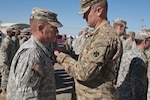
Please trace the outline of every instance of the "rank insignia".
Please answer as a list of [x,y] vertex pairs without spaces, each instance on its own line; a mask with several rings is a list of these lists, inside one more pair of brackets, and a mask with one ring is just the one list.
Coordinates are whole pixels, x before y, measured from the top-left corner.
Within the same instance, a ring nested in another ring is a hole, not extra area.
[[94,57],[98,57],[99,56],[99,52],[97,51],[96,50],[93,54]]

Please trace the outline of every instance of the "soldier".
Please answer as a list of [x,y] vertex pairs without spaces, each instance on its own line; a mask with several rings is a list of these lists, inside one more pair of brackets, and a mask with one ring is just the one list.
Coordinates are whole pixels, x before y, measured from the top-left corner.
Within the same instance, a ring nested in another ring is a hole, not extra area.
[[126,21],[120,18],[116,18],[114,21],[113,27],[114,27],[118,35],[123,42],[125,39],[125,37],[127,26],[126,24],[128,23]]
[[148,89],[147,96],[147,100],[150,100],[150,47],[149,49],[145,51],[148,59],[148,69],[147,73],[148,79]]
[[26,41],[29,39],[30,35],[28,31],[28,28],[23,28],[25,29],[21,30],[21,32],[19,36],[19,44],[20,46]]
[[124,52],[126,52],[131,49],[135,48],[136,46],[134,38],[135,36],[135,32],[131,31],[128,32],[128,37],[125,41],[123,45],[124,49]]
[[75,86],[76,90],[77,100],[116,100],[116,90],[113,85],[113,81],[115,77],[115,73],[114,66],[117,60],[120,55],[120,40],[115,31],[111,26],[108,21],[107,18],[107,13],[108,5],[107,0],[80,0],[81,4],[81,8],[79,12],[79,14],[83,14],[83,18],[87,21],[88,26],[94,28],[94,29],[89,36],[87,40],[83,46],[84,47],[79,56],[78,60],[73,59],[71,56],[62,52],[56,51],[54,53],[57,57],[57,62],[63,66],[65,70],[69,73],[69,75],[73,77],[75,81]]
[[147,90],[147,74],[148,60],[144,52],[144,51],[150,47],[150,33],[140,32],[135,35],[136,48],[132,49],[127,52],[123,54],[121,61],[119,73],[117,81],[117,85],[119,96],[119,100],[146,100]]
[[20,33],[20,28],[19,30],[18,28],[14,30],[15,34],[16,35],[12,37],[13,42],[14,40],[15,46],[15,53],[16,53],[20,46],[19,41],[19,36],[21,32]]
[[2,93],[1,91],[1,96],[5,96],[6,94],[6,88],[8,79],[9,71],[11,64],[13,58],[15,53],[14,43],[12,39],[11,38],[13,35],[14,37],[13,29],[12,27],[8,27],[6,30],[7,33],[6,36],[2,41],[0,48],[0,56],[1,58],[0,63],[0,67],[2,76],[1,83]]
[[120,38],[121,40],[121,56],[119,57],[115,68],[116,72],[115,71],[116,75],[115,77],[116,77],[114,80],[115,85],[116,85],[118,74],[119,69],[120,65],[121,58],[124,51],[124,45],[123,47],[125,40],[125,35],[127,26],[127,22],[124,20],[120,18],[116,18],[114,21],[114,22],[113,26],[116,32]]
[[7,96],[7,100],[30,100],[28,99],[37,100],[56,100],[56,91],[54,73],[54,68],[52,62],[51,55],[48,51],[46,47],[49,43],[53,42],[57,32],[58,32],[58,27],[62,27],[62,25],[57,19],[57,14],[54,13],[48,10],[40,8],[33,8],[32,11],[30,18],[30,25],[32,32],[30,39],[23,44],[21,46],[18,50],[12,62],[10,71],[7,89],[8,91]]
[[114,22],[113,26],[115,30],[120,38],[122,43],[122,53],[123,53],[125,48],[124,47],[124,43],[126,39],[126,35],[127,23],[126,21],[120,18],[116,18],[114,21]]
[[89,28],[88,27],[84,28],[80,33],[79,31],[78,37],[75,41],[74,45],[73,49],[74,47],[74,51],[76,55],[79,55],[81,52],[83,48],[83,46],[85,42],[88,37],[89,33]]

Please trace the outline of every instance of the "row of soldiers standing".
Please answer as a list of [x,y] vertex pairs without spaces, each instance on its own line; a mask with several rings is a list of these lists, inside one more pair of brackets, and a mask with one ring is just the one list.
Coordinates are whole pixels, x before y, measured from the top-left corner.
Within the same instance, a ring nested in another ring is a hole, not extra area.
[[147,76],[148,63],[148,59],[146,53],[145,55],[145,51],[147,51],[150,46],[150,33],[143,31],[136,33],[132,31],[129,32],[127,36],[126,33],[125,35],[127,27],[126,24],[127,24],[125,20],[118,18],[114,21],[114,25],[113,25],[121,40],[122,44],[122,54],[119,60],[118,59],[117,70],[117,76],[115,82],[118,93],[118,100],[148,100],[150,99],[149,95],[150,93],[148,92],[147,92],[149,88],[148,77],[150,77],[148,74]]
[[2,77],[1,78],[1,95],[4,96],[6,95],[6,90],[8,78],[10,68],[12,60],[15,54],[19,48],[21,44],[22,45],[26,40],[28,40],[30,32],[30,29],[29,28],[25,28],[21,31],[18,27],[8,27],[6,30],[6,35],[1,32],[0,50],[0,59],[1,57],[0,64],[0,72]]

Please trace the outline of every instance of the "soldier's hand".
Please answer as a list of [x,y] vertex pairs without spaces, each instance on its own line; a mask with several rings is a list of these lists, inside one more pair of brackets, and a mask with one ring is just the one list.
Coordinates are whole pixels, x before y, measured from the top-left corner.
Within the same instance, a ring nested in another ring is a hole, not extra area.
[[56,50],[54,52],[55,57],[56,56],[58,56],[60,52]]

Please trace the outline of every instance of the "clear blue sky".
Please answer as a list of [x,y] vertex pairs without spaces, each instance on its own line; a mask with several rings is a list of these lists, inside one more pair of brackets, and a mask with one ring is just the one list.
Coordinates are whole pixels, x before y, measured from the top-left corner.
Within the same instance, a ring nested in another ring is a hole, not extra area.
[[[59,28],[60,33],[62,34],[73,35],[77,35],[80,30],[82,30],[83,27],[86,27],[86,23],[84,19],[83,21],[82,15],[78,15],[77,12],[78,12],[80,8],[80,4],[79,0],[2,0],[0,4],[0,19],[2,22],[3,23],[29,23],[29,19],[31,11],[33,7],[38,7],[48,9],[58,14],[58,20],[63,24],[63,28]],[[127,21],[127,25],[128,27],[127,31],[133,31],[137,32],[141,30],[142,26],[142,22],[141,19],[144,19],[143,24],[144,28],[148,29],[149,28],[150,29],[150,4],[150,0],[108,0],[109,7],[108,10],[108,18],[112,26],[114,18],[121,18]]]

